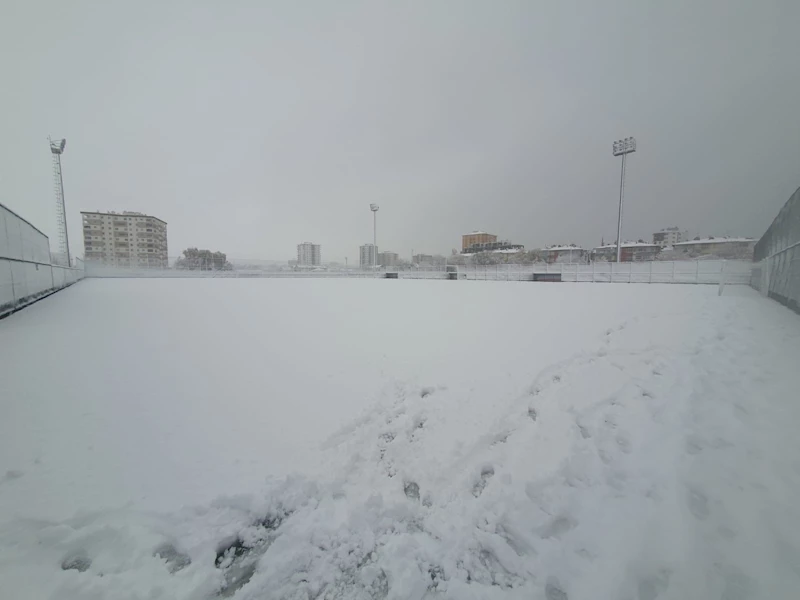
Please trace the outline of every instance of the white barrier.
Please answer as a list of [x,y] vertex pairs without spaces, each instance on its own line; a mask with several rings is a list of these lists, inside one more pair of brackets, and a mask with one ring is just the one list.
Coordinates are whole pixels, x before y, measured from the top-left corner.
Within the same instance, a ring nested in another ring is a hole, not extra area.
[[[452,266],[458,270],[459,279],[499,281],[531,281],[536,276],[550,276],[555,280],[567,282],[626,283],[661,283],[718,284],[723,281],[726,285],[749,284],[753,265],[751,261],[733,260],[701,260],[697,261],[663,261],[620,263],[598,262],[590,264],[547,264],[517,265],[513,264]],[[448,277],[442,267],[414,269],[399,272],[399,278],[428,279],[443,279]]]
[[[555,276],[555,280],[566,282],[657,283],[716,284],[723,282],[728,285],[749,284],[753,262],[737,260],[701,260],[695,261],[614,263],[572,264],[545,264],[519,265],[513,264],[491,265],[447,266],[449,270],[457,269],[457,279],[503,281],[531,281],[542,275]],[[447,279],[454,273],[446,271],[444,266],[415,268],[400,270],[380,270],[376,272],[352,270],[346,271],[267,271],[245,270],[215,271],[164,269],[127,268],[88,263],[86,267],[86,277],[111,278],[294,278],[384,278],[387,273],[396,273],[398,279]]]
[[83,268],[71,268],[50,264],[49,241],[45,234],[4,206],[0,204],[0,317],[1,317],[44,296],[74,283],[83,277]]

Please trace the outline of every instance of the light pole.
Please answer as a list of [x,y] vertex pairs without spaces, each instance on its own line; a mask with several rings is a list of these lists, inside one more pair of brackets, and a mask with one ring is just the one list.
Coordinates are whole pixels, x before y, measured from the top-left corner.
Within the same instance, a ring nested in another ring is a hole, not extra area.
[[636,140],[632,137],[613,142],[613,156],[622,156],[620,191],[618,219],[617,242],[616,262],[621,262],[621,233],[622,219],[625,173],[626,155],[636,151]]
[[52,155],[54,179],[55,179],[54,185],[56,194],[57,223],[59,236],[59,252],[65,256],[68,267],[71,267],[71,260],[69,252],[69,248],[67,224],[65,206],[63,182],[61,163],[61,155],[65,148],[66,139],[54,140],[48,138]]
[[377,211],[379,210],[379,206],[374,203],[370,203],[370,209],[373,213],[373,231],[374,235],[373,242],[373,270],[377,269]]

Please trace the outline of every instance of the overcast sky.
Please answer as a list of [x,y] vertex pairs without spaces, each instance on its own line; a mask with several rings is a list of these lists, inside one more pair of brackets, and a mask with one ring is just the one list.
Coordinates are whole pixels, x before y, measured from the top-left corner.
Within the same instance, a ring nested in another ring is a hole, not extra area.
[[47,136],[65,137],[64,178],[72,250],[83,255],[79,210],[134,210],[168,221],[170,256],[194,245],[241,258],[289,259],[303,240],[322,244],[323,260],[357,260],[359,244],[372,241],[371,201],[378,203],[378,245],[407,257],[411,252],[444,253],[460,245],[460,234],[479,228],[530,247],[573,242],[588,246],[615,239],[620,161],[610,153],[613,140],[635,135],[639,149],[628,161],[623,239],[644,237],[673,224],[694,234],[760,236],[800,182],[800,2],[793,0],[552,1],[286,2],[4,0],[0,5],[0,201],[44,230],[56,250],[54,201]]

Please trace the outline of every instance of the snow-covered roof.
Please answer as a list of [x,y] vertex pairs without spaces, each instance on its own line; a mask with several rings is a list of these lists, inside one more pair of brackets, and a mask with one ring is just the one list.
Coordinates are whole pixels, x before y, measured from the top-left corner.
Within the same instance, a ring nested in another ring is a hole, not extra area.
[[[643,242],[633,242],[630,241],[621,243],[621,247],[625,248],[634,247],[648,247],[661,248],[656,244],[649,243]],[[603,249],[616,248],[618,244],[614,243],[615,244],[608,244],[601,246],[595,247],[594,250]]]
[[545,251],[554,251],[575,250],[581,251],[585,249],[581,247],[573,245],[568,245],[564,246],[552,246],[544,248]]
[[506,254],[522,252],[525,250],[522,248],[509,248],[507,249],[500,249],[491,251],[491,252],[496,253],[508,253]]
[[684,246],[698,244],[711,244],[715,243],[738,242],[755,242],[756,240],[752,238],[740,237],[721,237],[719,238],[708,238],[697,240],[692,240],[684,242],[679,242],[672,245],[675,246]]
[[484,231],[476,230],[477,231],[473,231],[462,235],[471,235],[480,234],[491,235]]

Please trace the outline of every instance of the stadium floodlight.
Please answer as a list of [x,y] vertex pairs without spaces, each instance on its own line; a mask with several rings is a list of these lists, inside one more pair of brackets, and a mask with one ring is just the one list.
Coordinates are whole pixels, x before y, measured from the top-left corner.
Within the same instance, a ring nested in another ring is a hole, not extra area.
[[65,148],[66,139],[55,140],[48,138],[52,155],[52,165],[54,181],[54,188],[56,199],[56,218],[59,243],[59,254],[65,258],[67,266],[71,266],[65,205],[63,179],[61,161],[61,156]]
[[614,156],[622,156],[620,192],[618,218],[617,243],[616,262],[621,262],[621,235],[624,189],[626,158],[627,154],[632,153],[636,151],[636,141],[634,137],[629,137],[613,142],[612,149]]
[[375,203],[370,203],[370,209],[373,213],[373,221],[374,219],[373,228],[373,269],[375,270],[377,267],[377,213],[380,207]]
[[613,155],[616,156],[622,155],[634,152],[636,151],[636,140],[632,137],[613,142]]

